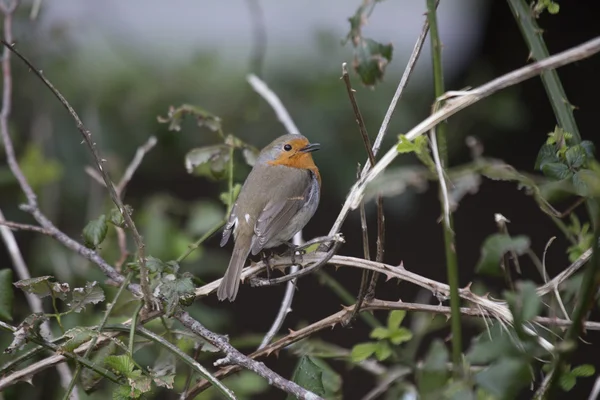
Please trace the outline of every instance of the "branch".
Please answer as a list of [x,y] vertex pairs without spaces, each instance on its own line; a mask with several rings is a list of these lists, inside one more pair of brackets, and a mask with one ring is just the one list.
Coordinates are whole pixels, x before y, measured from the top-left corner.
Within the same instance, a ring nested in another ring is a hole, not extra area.
[[47,235],[50,233],[48,230],[38,226],[7,221],[2,217],[0,217],[0,226],[5,226],[12,230],[30,231],[39,233]]
[[[17,51],[9,42],[2,40],[2,44],[20,58],[40,80],[44,83],[67,110],[74,120],[78,129],[82,135],[86,144],[87,144],[96,163],[96,165],[102,176],[111,198],[121,213],[127,225],[131,230],[135,242],[138,248],[138,258],[140,265],[140,281],[146,309],[154,309],[158,306],[151,292],[149,285],[143,241],[129,213],[125,208],[111,180],[107,170],[103,165],[105,161],[101,156],[95,142],[93,141],[91,133],[85,126],[75,111],[59,91],[45,77],[42,72],[33,66],[31,62]],[[28,191],[24,190],[31,203],[31,199],[35,199],[33,192],[22,176],[23,182],[19,181],[22,188],[28,187]],[[29,206],[38,207],[35,202]]]
[[[514,85],[538,75],[544,71],[553,69],[590,57],[600,51],[600,37],[594,39],[543,60],[526,66],[506,74],[472,90],[460,92],[448,92],[440,99],[447,99],[456,96],[446,102],[442,108],[421,122],[407,133],[406,137],[411,140],[426,132],[451,116],[485,98],[501,90]],[[380,174],[398,155],[394,145],[367,174],[353,186],[342,209],[341,215],[357,208],[368,184]]]

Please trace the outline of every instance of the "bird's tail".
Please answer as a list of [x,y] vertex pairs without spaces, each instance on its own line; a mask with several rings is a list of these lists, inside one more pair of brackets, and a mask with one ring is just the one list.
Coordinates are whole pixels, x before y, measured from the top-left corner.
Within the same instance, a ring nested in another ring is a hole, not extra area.
[[240,234],[236,241],[229,265],[221,282],[217,290],[217,296],[220,301],[227,299],[231,302],[235,300],[239,289],[241,272],[250,251],[250,243],[245,243],[249,241],[243,239]]

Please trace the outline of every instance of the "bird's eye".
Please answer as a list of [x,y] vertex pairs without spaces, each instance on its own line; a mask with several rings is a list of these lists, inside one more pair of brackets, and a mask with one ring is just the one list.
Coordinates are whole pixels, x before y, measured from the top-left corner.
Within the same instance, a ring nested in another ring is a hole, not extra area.
[[289,151],[292,150],[292,146],[289,144],[285,144],[283,148],[284,148],[285,151]]

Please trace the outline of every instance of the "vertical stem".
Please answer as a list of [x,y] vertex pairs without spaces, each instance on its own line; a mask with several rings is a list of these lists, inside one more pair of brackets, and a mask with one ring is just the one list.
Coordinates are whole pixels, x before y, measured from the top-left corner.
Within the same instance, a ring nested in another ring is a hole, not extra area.
[[[449,224],[443,224],[444,230],[445,255],[446,259],[447,275],[450,288],[451,321],[452,343],[452,358],[454,366],[454,372],[455,376],[460,376],[460,367],[462,363],[462,342],[458,266],[454,238],[452,214],[449,214]],[[436,0],[427,0],[428,18],[430,29],[431,48],[432,54],[435,95],[436,99],[444,94],[444,87],[442,63],[441,46],[437,22],[436,7]],[[442,123],[437,126],[436,135],[440,160],[443,167],[447,162],[447,147],[446,140],[445,123]]]

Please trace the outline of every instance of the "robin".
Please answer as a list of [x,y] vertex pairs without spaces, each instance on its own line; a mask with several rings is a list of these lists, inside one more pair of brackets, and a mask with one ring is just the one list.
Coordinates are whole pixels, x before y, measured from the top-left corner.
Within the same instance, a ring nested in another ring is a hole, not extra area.
[[234,301],[239,289],[241,271],[249,254],[255,255],[264,249],[276,247],[287,242],[308,223],[317,209],[320,197],[321,178],[318,169],[313,160],[312,153],[321,147],[318,143],[310,143],[306,137],[298,134],[287,134],[276,139],[261,151],[253,168],[246,180],[232,209],[221,240],[220,245],[225,246],[233,231],[235,246],[228,267],[217,291],[218,300]]

